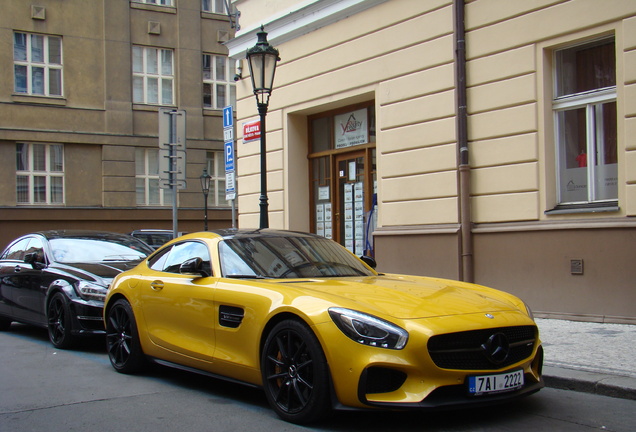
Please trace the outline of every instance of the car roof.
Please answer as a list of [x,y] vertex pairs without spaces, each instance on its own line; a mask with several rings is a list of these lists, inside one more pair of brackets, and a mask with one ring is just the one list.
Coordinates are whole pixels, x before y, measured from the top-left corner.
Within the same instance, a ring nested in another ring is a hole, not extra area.
[[255,229],[243,228],[245,229],[228,228],[209,231],[212,233],[219,235],[225,239],[240,238],[262,238],[283,237],[306,238],[324,238],[315,234],[294,231],[274,229]]
[[131,237],[126,234],[117,233],[105,231],[89,230],[84,230],[71,229],[67,230],[47,230],[35,232],[27,235],[37,234],[42,236],[49,240],[53,239],[68,238],[96,238],[103,239],[129,237]]

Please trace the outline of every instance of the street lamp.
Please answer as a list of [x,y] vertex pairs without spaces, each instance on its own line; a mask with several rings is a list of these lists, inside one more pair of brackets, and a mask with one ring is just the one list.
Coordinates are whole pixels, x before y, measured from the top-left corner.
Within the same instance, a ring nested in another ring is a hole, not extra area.
[[246,57],[248,62],[252,85],[254,94],[256,98],[258,110],[260,118],[260,154],[261,176],[260,215],[260,228],[269,228],[268,215],[267,178],[266,155],[266,131],[265,122],[269,101],[273,86],[273,82],[277,63],[280,59],[278,50],[271,46],[267,40],[267,34],[261,25],[261,31],[257,33],[258,40],[255,46],[247,50]]
[[201,187],[203,192],[204,198],[204,231],[208,231],[208,205],[207,207],[208,199],[208,195],[210,187],[211,177],[208,173],[206,168],[204,168],[202,173],[200,177]]

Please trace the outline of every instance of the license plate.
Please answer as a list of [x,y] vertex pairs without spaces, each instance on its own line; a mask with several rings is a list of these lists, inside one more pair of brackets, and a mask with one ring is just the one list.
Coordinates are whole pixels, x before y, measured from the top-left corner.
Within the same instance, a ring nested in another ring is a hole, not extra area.
[[508,373],[478,376],[470,376],[468,380],[469,393],[476,396],[502,392],[513,391],[522,388],[524,384],[524,377],[523,370],[519,370]]

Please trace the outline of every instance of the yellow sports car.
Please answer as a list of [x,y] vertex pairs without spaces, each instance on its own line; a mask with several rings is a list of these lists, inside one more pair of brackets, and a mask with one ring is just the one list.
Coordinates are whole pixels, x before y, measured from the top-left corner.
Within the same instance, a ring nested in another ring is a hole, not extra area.
[[107,295],[104,311],[109,359],[116,370],[123,373],[138,372],[148,360],[263,388],[270,404],[281,419],[300,424],[315,421],[337,408],[423,409],[500,402],[536,392],[544,386],[541,375],[543,355],[538,329],[527,306],[515,296],[482,286],[442,279],[378,273],[373,268],[373,259],[359,259],[337,243],[312,234],[272,230],[231,230],[189,234],[167,243],[133,269],[116,276]]

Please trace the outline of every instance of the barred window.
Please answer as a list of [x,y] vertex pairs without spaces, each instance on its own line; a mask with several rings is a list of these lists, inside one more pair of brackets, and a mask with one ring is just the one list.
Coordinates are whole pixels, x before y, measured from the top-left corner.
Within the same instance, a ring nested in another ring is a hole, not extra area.
[[225,199],[226,182],[225,171],[225,158],[224,151],[209,151],[206,156],[207,162],[207,172],[211,177],[209,194],[208,195],[208,205],[211,207],[227,207],[231,204]]
[[59,205],[64,204],[64,156],[63,145],[59,144],[16,143],[16,192],[18,204],[49,205]]
[[160,206],[169,205],[171,202],[172,193],[170,189],[161,189],[160,184],[159,159],[159,149],[154,149],[136,148],[135,162],[136,164],[136,199],[137,205],[146,206]]

